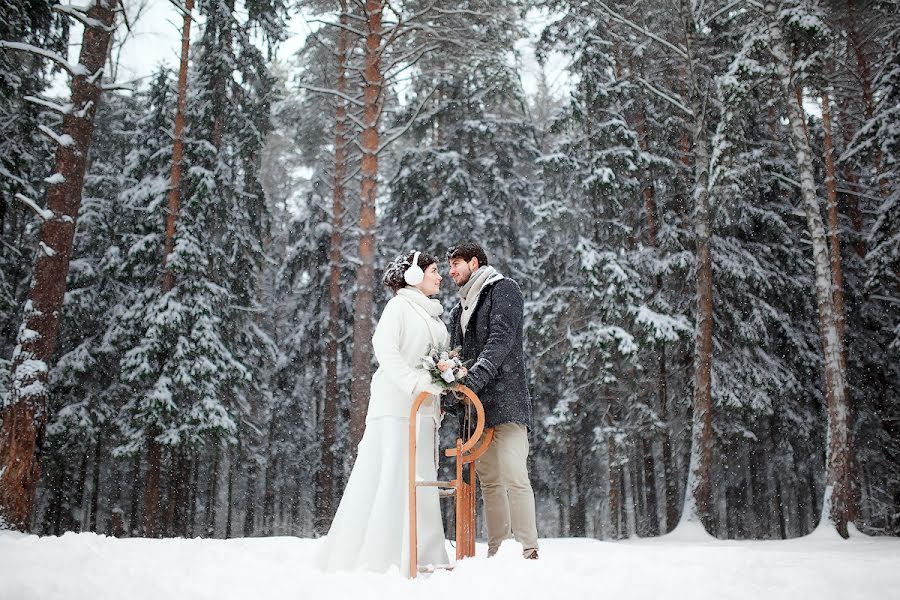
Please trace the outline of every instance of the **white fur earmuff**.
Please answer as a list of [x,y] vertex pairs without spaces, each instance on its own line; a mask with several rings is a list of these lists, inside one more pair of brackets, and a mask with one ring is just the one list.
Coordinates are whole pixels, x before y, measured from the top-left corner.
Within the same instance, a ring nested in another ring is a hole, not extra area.
[[418,260],[420,255],[420,251],[415,251],[412,264],[404,273],[404,281],[409,285],[413,286],[417,285],[423,281],[425,273],[418,264]]

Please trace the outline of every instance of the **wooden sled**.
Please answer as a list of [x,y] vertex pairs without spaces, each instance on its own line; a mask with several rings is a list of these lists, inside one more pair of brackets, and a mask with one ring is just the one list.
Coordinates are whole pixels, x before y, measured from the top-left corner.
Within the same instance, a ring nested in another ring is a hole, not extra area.
[[[483,406],[476,394],[466,386],[459,385],[453,389],[463,395],[468,409],[475,409],[476,425],[468,439],[457,438],[455,448],[445,449],[444,456],[456,458],[456,478],[451,481],[416,481],[416,416],[422,404],[429,397],[426,392],[421,393],[415,401],[411,410],[409,424],[409,533],[410,577],[415,579],[419,572],[432,572],[436,569],[452,569],[454,565],[438,565],[419,568],[417,557],[417,487],[435,487],[447,489],[456,500],[456,560],[475,556],[476,499],[475,494],[475,460],[481,456],[491,444],[494,432],[492,428],[485,431],[485,419]],[[464,478],[464,465],[468,465],[467,478]],[[484,441],[480,444],[482,433],[486,433]]]

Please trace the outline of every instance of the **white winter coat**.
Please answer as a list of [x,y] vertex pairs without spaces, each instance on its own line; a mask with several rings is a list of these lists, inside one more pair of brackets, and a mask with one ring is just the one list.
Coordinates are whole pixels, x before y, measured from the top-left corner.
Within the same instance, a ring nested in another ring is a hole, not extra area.
[[[401,288],[386,305],[377,325],[372,339],[375,356],[379,365],[371,381],[371,394],[367,414],[367,420],[383,416],[408,417],[415,398],[431,381],[431,376],[421,368],[422,359],[433,346],[447,348],[449,341],[448,330],[440,318],[443,309],[439,301],[430,299],[415,287]],[[420,415],[435,415],[438,405],[433,395],[419,410]]]

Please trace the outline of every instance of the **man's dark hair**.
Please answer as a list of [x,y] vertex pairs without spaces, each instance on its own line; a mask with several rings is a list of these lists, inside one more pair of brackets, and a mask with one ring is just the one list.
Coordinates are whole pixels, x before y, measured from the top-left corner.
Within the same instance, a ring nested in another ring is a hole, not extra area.
[[473,258],[478,258],[479,262],[479,266],[488,266],[488,258],[483,248],[478,244],[470,240],[466,240],[457,244],[449,249],[447,253],[447,261],[452,260],[456,258],[460,258],[468,262]]

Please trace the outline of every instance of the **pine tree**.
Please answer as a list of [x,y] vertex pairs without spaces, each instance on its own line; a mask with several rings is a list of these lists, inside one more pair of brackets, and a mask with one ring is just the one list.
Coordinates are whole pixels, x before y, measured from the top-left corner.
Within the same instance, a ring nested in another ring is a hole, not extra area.
[[43,444],[47,415],[49,365],[57,340],[59,314],[62,306],[75,226],[81,199],[82,188],[94,119],[100,100],[103,68],[116,14],[114,0],[102,0],[93,4],[86,14],[77,13],[86,23],[79,62],[73,66],[52,52],[28,45],[16,47],[5,41],[3,46],[52,58],[67,69],[72,77],[70,107],[63,110],[62,135],[44,126],[40,129],[57,144],[56,169],[47,192],[47,208],[38,210],[42,220],[32,282],[11,363],[12,378],[9,393],[0,412],[0,464],[4,465],[0,479],[0,515],[15,527],[25,530],[32,507],[35,490],[40,474],[39,448]]
[[[48,85],[51,71],[40,58],[4,48],[0,52],[0,112],[3,124],[0,132],[0,243],[4,247],[0,257],[0,339],[4,340],[0,346],[0,370],[8,372],[7,358],[10,354],[20,320],[19,308],[24,299],[30,278],[30,257],[34,244],[33,211],[16,197],[36,198],[43,193],[41,180],[48,175],[46,166],[52,158],[52,142],[40,133],[37,126],[51,118],[59,118],[51,108],[54,104],[40,96]],[[66,18],[51,14],[52,1],[25,1],[4,2],[0,10],[0,41],[35,45],[57,53],[65,53],[67,37]],[[6,395],[6,377],[0,377],[0,396]]]

